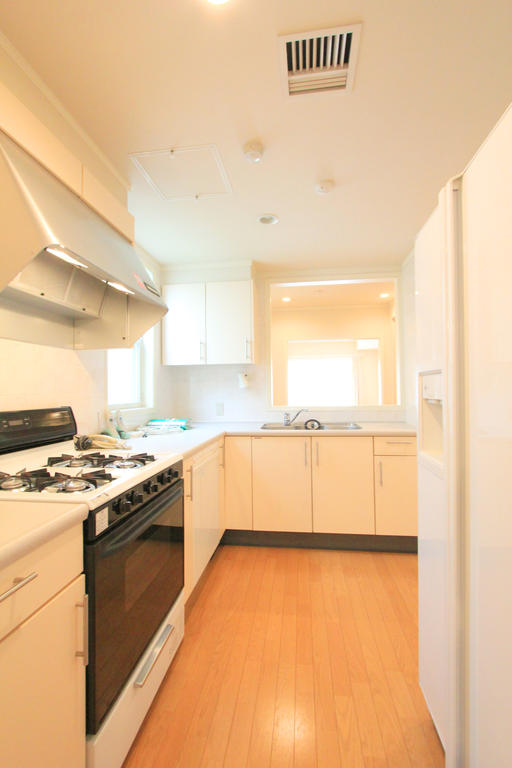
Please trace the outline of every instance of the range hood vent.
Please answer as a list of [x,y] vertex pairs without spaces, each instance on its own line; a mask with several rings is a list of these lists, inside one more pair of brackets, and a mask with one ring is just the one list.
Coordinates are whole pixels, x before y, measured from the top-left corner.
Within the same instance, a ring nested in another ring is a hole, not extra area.
[[282,74],[287,94],[291,96],[322,91],[348,91],[352,89],[360,37],[361,24],[313,31],[297,35],[280,36]]
[[167,312],[166,307],[134,247],[71,191],[10,139],[0,132],[0,337],[79,349],[130,347]]

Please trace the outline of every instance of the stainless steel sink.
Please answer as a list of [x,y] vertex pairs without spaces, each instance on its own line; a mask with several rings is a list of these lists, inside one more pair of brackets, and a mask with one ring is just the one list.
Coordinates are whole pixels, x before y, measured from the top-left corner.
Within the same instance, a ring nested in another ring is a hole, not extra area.
[[[362,428],[359,424],[352,422],[347,422],[343,423],[326,423],[320,425],[319,430],[358,430]],[[287,431],[300,430],[306,429],[304,423],[296,423],[289,425],[284,425],[281,423],[266,423],[262,425],[261,429],[270,430],[283,430]],[[318,430],[307,430],[313,432]]]

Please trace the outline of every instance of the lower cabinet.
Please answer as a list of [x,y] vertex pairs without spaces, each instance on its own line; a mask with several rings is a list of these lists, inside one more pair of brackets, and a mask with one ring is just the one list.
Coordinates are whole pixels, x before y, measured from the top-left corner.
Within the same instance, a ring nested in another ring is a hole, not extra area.
[[340,436],[312,438],[313,521],[313,532],[325,533],[375,534],[375,527],[373,483],[373,437]]
[[226,529],[253,530],[252,489],[252,438],[248,436],[226,436],[225,441],[225,492],[224,496],[225,514],[225,525]]
[[375,507],[376,535],[417,536],[417,463],[416,456],[398,455],[380,455],[374,457],[375,467]]
[[11,768],[82,768],[85,764],[85,676],[84,659],[76,654],[83,652],[83,637],[85,579],[83,575],[77,578],[8,635],[0,643],[0,673],[2,688],[0,699],[0,765]]
[[255,530],[269,531],[312,532],[311,477],[311,441],[309,437],[276,437],[253,437],[252,443],[253,526]]
[[216,548],[222,536],[219,482],[219,476],[222,463],[222,453],[218,445],[214,444],[188,459],[184,462],[185,488],[185,600],[190,595]]

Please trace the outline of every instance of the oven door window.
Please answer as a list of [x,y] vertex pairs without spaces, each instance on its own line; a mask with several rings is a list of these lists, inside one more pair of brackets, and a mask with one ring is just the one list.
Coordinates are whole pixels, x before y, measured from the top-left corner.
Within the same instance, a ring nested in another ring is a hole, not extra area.
[[172,490],[161,495],[145,509],[98,541],[86,547],[86,567],[91,604],[90,661],[88,669],[88,733],[95,733],[99,725],[183,587],[183,494],[182,483],[178,483]]

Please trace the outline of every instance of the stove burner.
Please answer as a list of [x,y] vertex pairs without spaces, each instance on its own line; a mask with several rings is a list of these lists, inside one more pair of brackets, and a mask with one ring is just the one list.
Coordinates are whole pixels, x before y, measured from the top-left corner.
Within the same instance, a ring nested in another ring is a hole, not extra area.
[[144,462],[133,460],[129,458],[125,459],[118,459],[111,461],[105,465],[107,468],[126,469],[132,469],[144,466]]
[[23,491],[30,487],[30,482],[24,479],[20,476],[9,476],[5,475],[1,480],[0,485],[0,490],[13,491]]
[[93,490],[96,486],[92,483],[79,477],[72,477],[46,486],[44,490],[54,493],[55,492],[63,492],[67,493],[78,492],[85,492]]
[[94,466],[94,461],[89,459],[87,456],[73,456],[64,454],[60,457],[50,457],[47,462],[47,466],[53,466],[77,468],[82,467],[90,467]]

